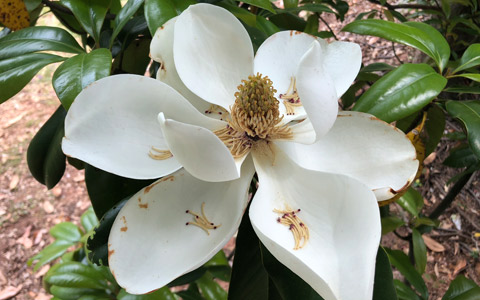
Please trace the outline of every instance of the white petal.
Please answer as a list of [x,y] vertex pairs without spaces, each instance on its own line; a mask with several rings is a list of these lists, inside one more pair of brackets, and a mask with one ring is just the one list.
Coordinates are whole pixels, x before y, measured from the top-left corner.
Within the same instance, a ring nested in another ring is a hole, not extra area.
[[176,21],[174,35],[174,54],[175,64],[179,75],[185,85],[198,96],[211,103],[219,105],[228,110],[235,100],[234,95],[242,79],[247,79],[253,70],[253,48],[248,34],[241,23],[228,11],[220,7],[207,4],[197,4],[191,6],[182,13]]
[[[275,257],[309,284],[326,300],[365,300],[372,299],[375,261],[381,234],[379,210],[375,197],[368,187],[350,177],[303,169],[291,161],[282,151],[277,149],[274,165],[264,154],[254,153],[254,161],[259,179],[259,187],[251,205],[249,213],[255,231],[262,242]],[[287,204],[293,210],[302,209],[296,214],[309,229],[310,237],[303,248],[294,250],[294,237],[288,226],[276,222],[281,215],[272,210],[277,209],[284,210]]]
[[212,131],[202,127],[188,124],[169,119],[165,119],[163,113],[159,113],[158,119],[169,148],[173,155],[190,174],[202,180],[215,182],[222,181],[227,181],[239,178],[241,162],[237,163],[231,154],[229,150],[217,136]]
[[167,21],[162,27],[158,28],[152,40],[150,47],[150,52],[152,59],[162,64],[157,73],[157,79],[171,86],[191,102],[194,107],[201,112],[203,112],[209,108],[211,104],[205,101],[190,91],[183,83],[178,75],[174,62],[173,50],[174,28],[175,22],[178,16]]
[[[111,230],[109,240],[109,266],[118,283],[130,293],[141,294],[160,288],[176,278],[201,266],[222,248],[236,231],[247,203],[249,186],[254,170],[250,159],[242,169],[242,177],[234,181],[218,183],[204,182],[194,177],[183,169],[169,176],[165,177],[139,192],[128,201],[119,213]],[[185,222],[194,222],[194,217],[186,212],[186,209],[201,215],[201,205],[205,202],[205,216],[216,225],[222,225],[215,229],[209,230],[209,235],[202,229],[191,224],[187,226]]]
[[62,148],[65,154],[79,159],[106,171],[125,177],[140,179],[157,178],[171,173],[182,167],[175,158],[171,158],[163,160],[154,160],[148,155],[153,147],[168,150],[157,118],[158,112],[164,112],[166,116],[181,121],[195,124],[205,127],[223,127],[223,122],[211,119],[201,114],[186,100],[172,88],[161,82],[147,77],[134,75],[117,75],[108,77],[95,82],[82,91],[77,97],[70,108],[65,121],[65,136],[62,143]]
[[297,69],[303,55],[307,52],[315,38],[314,36],[306,34],[302,32],[292,30],[279,32],[274,34],[264,41],[257,51],[255,56],[254,67],[254,73],[258,72],[265,76],[268,76],[272,81],[274,87],[277,91],[275,95],[280,101],[280,113],[284,115],[284,124],[292,120],[297,120],[305,118],[305,111],[303,107],[295,107],[295,115],[287,115],[283,102],[279,97],[280,94],[285,94],[289,88],[291,81],[296,75]]
[[344,174],[351,176],[363,182],[374,191],[379,201],[386,200],[405,189],[413,180],[418,168],[415,149],[404,133],[390,125],[368,114],[348,111],[340,113],[333,127],[328,134],[313,145],[303,145],[291,143],[283,143],[279,144],[289,155],[295,161],[303,167],[315,170]]
[[333,125],[337,116],[338,110],[338,100],[334,85],[332,80],[325,72],[323,65],[322,49],[320,43],[315,41],[302,58],[299,65],[297,73],[297,91],[308,117],[312,124],[316,134],[316,140],[325,135]]
[[325,70],[332,79],[334,83],[338,97],[342,96],[350,86],[356,77],[360,69],[362,60],[362,55],[360,46],[354,43],[338,41],[335,41],[329,44],[325,44],[324,51],[325,56],[324,61]]

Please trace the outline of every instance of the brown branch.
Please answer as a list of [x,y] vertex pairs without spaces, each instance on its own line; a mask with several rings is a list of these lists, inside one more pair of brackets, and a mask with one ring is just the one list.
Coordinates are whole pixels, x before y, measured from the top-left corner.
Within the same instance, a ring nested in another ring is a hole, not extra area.
[[425,5],[415,4],[406,4],[392,5],[386,2],[384,3],[386,4],[382,5],[379,1],[375,0],[368,0],[369,2],[380,5],[387,7],[389,10],[404,9],[415,9],[434,10],[441,11],[441,8],[436,6]]

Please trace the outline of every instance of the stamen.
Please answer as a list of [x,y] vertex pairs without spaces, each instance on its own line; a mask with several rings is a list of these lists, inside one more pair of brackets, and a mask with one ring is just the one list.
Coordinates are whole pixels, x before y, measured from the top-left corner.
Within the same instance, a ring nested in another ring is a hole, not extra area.
[[173,155],[169,150],[163,150],[156,148],[152,146],[151,149],[159,154],[154,154],[151,150],[148,155],[153,159],[158,160],[164,160],[174,156]]
[[297,215],[301,210],[300,209],[292,210],[287,204],[285,210],[274,209],[274,213],[282,214],[282,216],[277,218],[277,222],[286,226],[287,226],[292,233],[295,241],[294,250],[300,249],[304,247],[309,239],[310,236],[308,227],[304,223]]
[[286,93],[285,94],[281,94],[280,93],[279,98],[283,100],[283,103],[286,109],[287,116],[288,115],[294,115],[295,113],[295,107],[299,107],[303,105],[302,104],[298,95],[296,88],[296,78],[291,76],[291,80],[290,85]]
[[193,216],[194,220],[193,222],[187,222],[186,225],[194,225],[202,229],[209,235],[210,235],[209,230],[214,229],[214,230],[221,226],[222,224],[217,225],[212,222],[206,217],[204,209],[205,205],[205,202],[202,202],[201,209],[201,216],[195,213],[190,210],[186,210],[185,212]]

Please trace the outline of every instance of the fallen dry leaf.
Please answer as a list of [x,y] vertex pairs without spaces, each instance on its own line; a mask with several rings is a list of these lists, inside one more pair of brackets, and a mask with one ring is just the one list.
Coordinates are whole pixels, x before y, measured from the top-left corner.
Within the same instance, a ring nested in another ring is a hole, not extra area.
[[19,244],[23,245],[25,249],[29,249],[32,247],[33,243],[33,242],[29,237],[31,231],[32,225],[28,226],[24,233],[16,242]]
[[445,247],[441,244],[428,236],[424,235],[422,236],[426,246],[432,251],[437,252],[441,252],[445,251]]
[[46,213],[51,213],[55,210],[53,206],[49,201],[45,201],[43,204],[43,208]]
[[22,288],[22,285],[17,286],[19,287],[8,286],[4,289],[0,291],[0,300],[6,300],[11,298],[18,294]]
[[477,262],[475,266],[475,271],[477,276],[480,276],[480,262]]
[[52,194],[57,198],[61,196],[62,194],[62,189],[60,187],[56,187],[52,189]]
[[85,177],[83,173],[81,173],[79,174],[72,179],[76,182],[80,182],[85,180]]
[[426,157],[423,163],[425,164],[423,165],[427,165],[430,164],[434,161],[436,157],[436,153],[434,152],[431,153],[431,154]]
[[0,285],[4,285],[7,284],[7,280],[3,272],[2,271],[1,269],[0,271]]
[[11,179],[10,181],[9,188],[10,190],[14,190],[17,186],[20,180],[20,177],[18,175],[14,175]]
[[463,259],[459,260],[455,266],[453,274],[454,277],[466,267],[467,263],[466,259],[465,258],[461,258]]
[[50,268],[50,265],[46,264],[48,265],[45,265],[39,270],[35,273],[35,278],[39,278],[46,274]]

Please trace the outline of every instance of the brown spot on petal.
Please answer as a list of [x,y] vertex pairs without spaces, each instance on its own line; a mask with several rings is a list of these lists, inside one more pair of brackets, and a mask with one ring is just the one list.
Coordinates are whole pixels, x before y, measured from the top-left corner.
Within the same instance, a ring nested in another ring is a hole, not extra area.
[[339,114],[338,113],[337,118],[342,117],[352,117],[352,114]]
[[121,216],[123,217],[121,218],[124,224],[124,226],[119,229],[123,232],[126,232],[128,230],[127,223],[125,216]]
[[142,204],[143,203],[139,203],[138,206],[141,208],[147,209],[148,207],[148,203]]
[[170,181],[174,181],[175,177],[173,175],[169,175],[171,176],[164,177],[156,182],[145,188],[144,193],[145,194],[149,193],[151,189],[162,182],[170,180]]
[[128,229],[128,227],[124,226],[126,227],[123,227],[120,229],[122,232],[126,232]]
[[113,255],[115,251],[112,249],[113,250],[109,250],[108,253],[108,259],[110,259],[111,255]]

